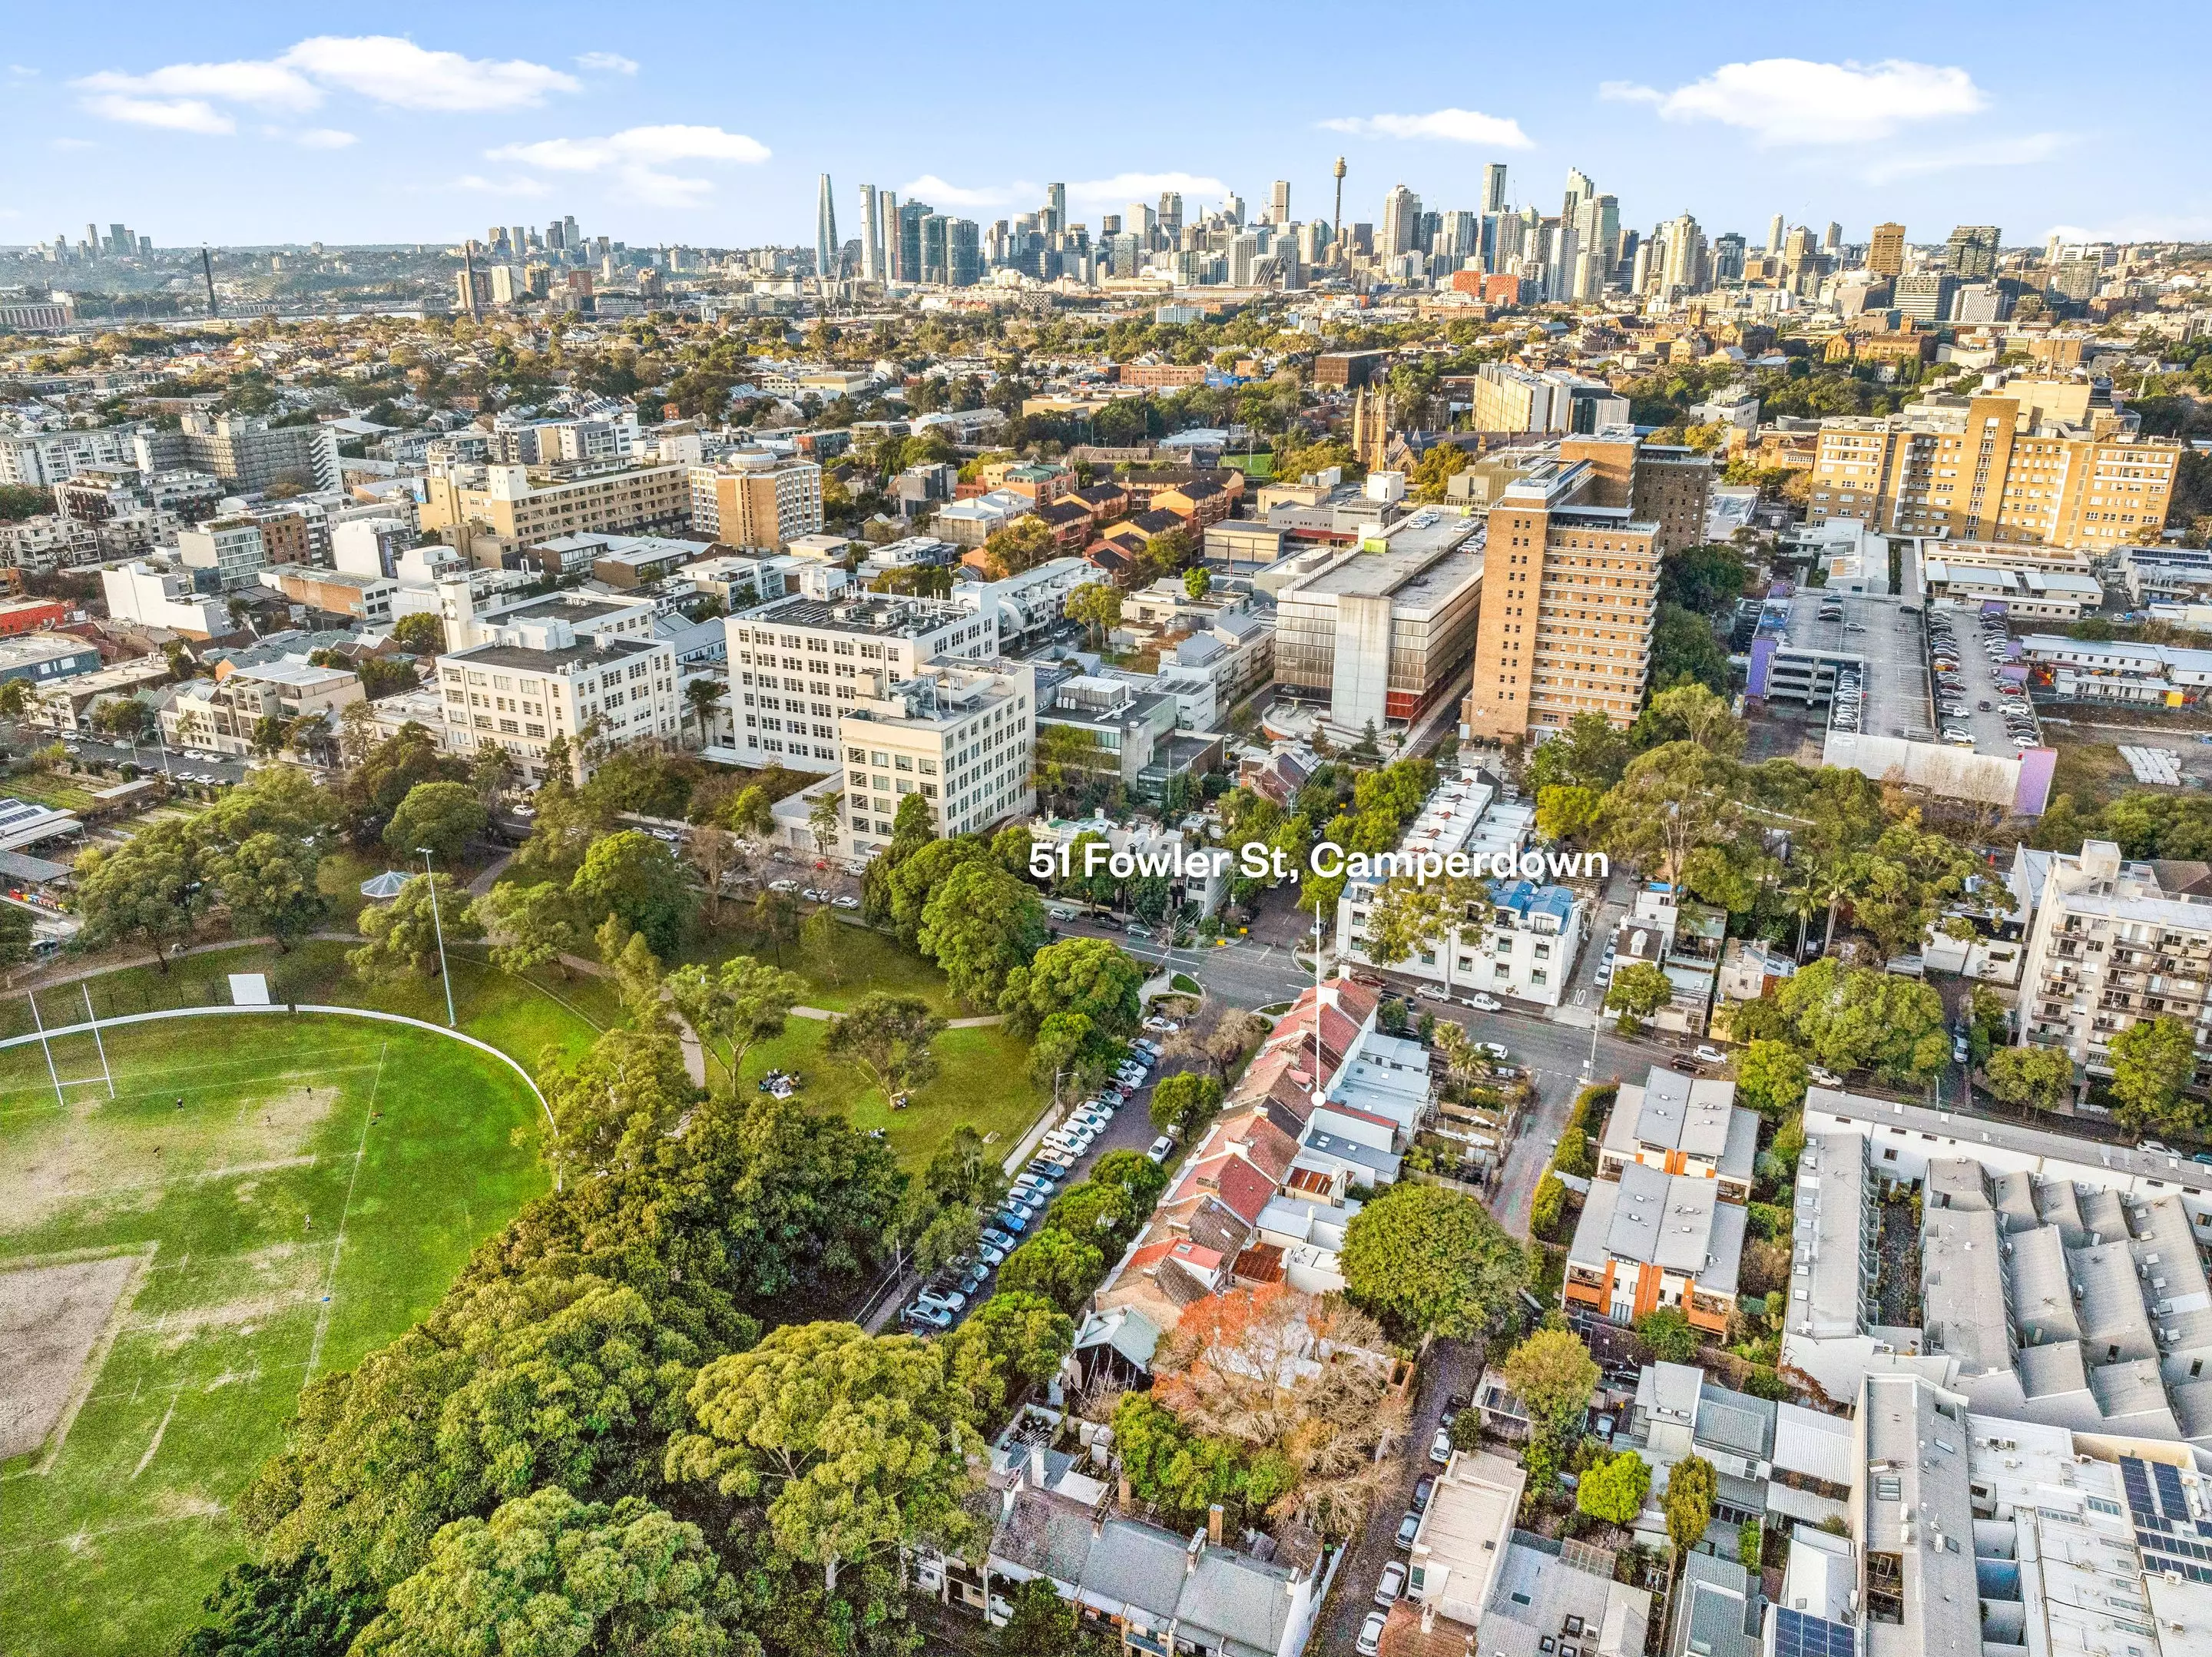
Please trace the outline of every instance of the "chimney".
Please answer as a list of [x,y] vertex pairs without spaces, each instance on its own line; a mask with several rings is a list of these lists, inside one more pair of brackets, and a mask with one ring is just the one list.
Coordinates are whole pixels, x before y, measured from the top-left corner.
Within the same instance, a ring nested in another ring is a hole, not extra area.
[[1424,1599],[1421,1609],[1421,1629],[1424,1634],[1432,1633],[1437,1612],[1434,1602]]
[[1124,1472],[1118,1479],[1117,1501],[1117,1512],[1125,1515],[1129,1512],[1133,1503],[1133,1489],[1131,1478]]
[[1212,1545],[1218,1546],[1222,1544],[1225,1514],[1224,1507],[1217,1502],[1209,1507],[1206,1526],[1207,1539]]
[[1029,1477],[1033,1487],[1040,1490],[1047,1489],[1048,1479],[1045,1451],[1042,1443],[1033,1443],[1030,1447],[1029,1460]]
[[1206,1538],[1206,1532],[1202,1529],[1194,1532],[1186,1548],[1186,1576],[1194,1573]]

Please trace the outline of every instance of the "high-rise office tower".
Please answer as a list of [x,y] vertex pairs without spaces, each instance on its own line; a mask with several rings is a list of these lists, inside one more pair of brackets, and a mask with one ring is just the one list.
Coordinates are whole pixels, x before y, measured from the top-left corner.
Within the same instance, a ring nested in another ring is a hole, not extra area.
[[1712,278],[1716,283],[1740,282],[1744,277],[1747,249],[1747,239],[1741,233],[1730,232],[1717,237],[1712,243]]
[[1178,245],[1183,224],[1183,201],[1180,192],[1166,192],[1160,195],[1158,210],[1158,228],[1167,247],[1173,248]]
[[1472,257],[1478,252],[1480,225],[1480,216],[1471,211],[1452,210],[1442,214],[1437,242],[1433,251],[1442,254],[1464,259]]
[[1283,227],[1290,222],[1290,183],[1286,180],[1277,180],[1272,186],[1268,213],[1269,222],[1275,225]]
[[865,281],[882,280],[882,241],[877,190],[872,184],[863,184],[860,188],[862,218],[861,224],[861,276]]
[[1822,251],[1826,253],[1833,254],[1840,252],[1843,234],[1840,223],[1831,221],[1827,226],[1822,240]]
[[[1697,221],[1686,211],[1662,228],[1666,247],[1664,265],[1657,277],[1662,289],[1681,292],[1694,291],[1699,284],[1699,271],[1704,253],[1704,239]],[[1779,253],[1778,235],[1775,251]]]
[[1993,225],[1963,225],[1954,228],[1948,241],[1947,264],[1952,274],[1962,281],[1993,278],[1996,273],[2000,228]]
[[933,210],[927,204],[910,200],[897,209],[898,281],[917,283],[929,279],[924,275],[922,223],[933,216]]
[[841,245],[837,235],[831,178],[825,171],[819,175],[817,191],[817,220],[816,246],[816,272],[817,280],[824,282],[836,280],[839,273],[837,267]]
[[1409,251],[1413,247],[1420,208],[1419,198],[1401,183],[1387,195],[1382,216],[1379,246],[1383,257],[1389,258]]
[[1765,251],[1769,255],[1778,255],[1782,250],[1783,239],[1785,232],[1784,215],[1778,214],[1771,218],[1766,243]]
[[1892,222],[1873,226],[1866,269],[1875,274],[1894,278],[1904,271],[1905,228],[1902,224]]
[[1064,183],[1054,182],[1047,186],[1045,204],[1040,215],[1040,228],[1048,237],[1066,229],[1066,189]]
[[1504,163],[1486,164],[1483,170],[1481,204],[1480,210],[1486,215],[1502,213],[1505,208],[1508,168]]
[[975,222],[954,218],[948,227],[946,249],[948,284],[956,287],[973,286],[981,277],[980,230]]
[[1151,204],[1133,201],[1127,206],[1123,219],[1125,233],[1136,236],[1142,249],[1148,252],[1153,247],[1158,227],[1158,213]]
[[921,219],[920,225],[921,281],[926,283],[945,284],[947,280],[947,235],[951,221],[946,216],[932,213]]
[[1232,191],[1224,196],[1222,210],[1223,215],[1231,225],[1240,229],[1243,228],[1245,217],[1245,204],[1243,198]]
[[1561,213],[1562,222],[1572,222],[1580,210],[1582,204],[1596,193],[1593,181],[1578,169],[1571,168],[1567,179]]
[[583,239],[574,215],[564,215],[562,221],[564,237],[564,246],[570,250],[580,249],[583,245]]
[[897,198],[894,192],[879,190],[878,195],[878,215],[883,244],[882,265],[885,282],[907,280],[900,263]]
[[557,219],[548,223],[544,235],[544,247],[550,253],[564,251],[567,246],[566,235],[562,222]]
[[520,225],[510,227],[510,236],[513,255],[520,259],[528,250],[529,237],[526,228]]

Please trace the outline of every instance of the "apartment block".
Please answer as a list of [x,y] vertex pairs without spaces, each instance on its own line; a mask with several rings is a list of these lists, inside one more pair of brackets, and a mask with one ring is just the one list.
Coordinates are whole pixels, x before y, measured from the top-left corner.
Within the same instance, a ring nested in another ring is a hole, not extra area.
[[158,570],[143,561],[101,569],[100,575],[104,596],[111,618],[173,631],[190,637],[204,638],[231,631],[227,609],[221,599],[196,590],[190,576],[178,570]]
[[997,615],[934,600],[865,594],[827,600],[798,595],[725,619],[736,750],[745,765],[780,763],[789,768],[825,774],[839,770],[838,721],[860,695],[862,673],[885,674],[888,683],[913,678],[940,658],[986,661],[999,655]]
[[1749,1202],[1753,1178],[1759,1124],[1758,1113],[1734,1104],[1735,1083],[1723,1080],[1688,1077],[1661,1065],[1653,1065],[1643,1084],[1622,1083],[1599,1148],[1599,1178],[1617,1179],[1625,1167],[1636,1163],[1667,1173],[1714,1180],[1723,1201]]
[[177,542],[179,556],[187,568],[214,571],[222,590],[234,590],[255,584],[258,574],[270,564],[260,526],[249,520],[226,520],[179,531]]
[[939,662],[903,679],[878,666],[856,675],[856,697],[841,707],[836,728],[846,770],[842,809],[850,853],[870,856],[890,840],[897,808],[906,795],[919,794],[927,801],[939,835],[962,834],[1033,812],[1035,798],[1030,780],[1036,698],[1034,673],[1027,663],[997,661],[986,665]]
[[278,591],[292,603],[324,614],[345,617],[370,624],[389,624],[393,618],[393,600],[400,587],[396,580],[382,576],[287,565],[261,572],[260,584]]
[[687,467],[678,465],[631,466],[618,464],[582,463],[537,468],[517,465],[463,466],[433,471],[425,481],[426,498],[420,509],[421,531],[427,537],[441,538],[467,556],[475,536],[487,533],[516,547],[587,532],[644,533],[690,528],[691,499]]
[[2141,1018],[2174,1017],[2191,1027],[2198,1051],[2200,1075],[2212,1058],[2212,1009],[2206,999],[2212,981],[2212,899],[2166,891],[2156,863],[2126,862],[2115,843],[2089,839],[2078,855],[2018,850],[2012,882],[2027,899],[2032,911],[2021,980],[2021,1044],[2058,1047],[2090,1072],[2110,1074],[2112,1040]]
[[[1805,1102],[1807,1142],[1797,1168],[1782,1366],[1814,1380],[1831,1398],[1850,1397],[1869,1378],[1915,1375],[2013,1420],[2212,1447],[2212,1291],[2200,1252],[2212,1234],[2212,1173],[2174,1154],[2081,1139],[2045,1130],[1814,1087]],[[1917,1272],[1896,1265],[1898,1250],[1917,1257]],[[1896,1199],[1917,1194],[1920,1222]]]
[[178,746],[241,757],[253,751],[257,727],[264,717],[283,722],[313,714],[334,716],[349,704],[364,699],[362,681],[350,667],[319,667],[301,658],[287,659],[232,670],[216,681],[194,679],[185,684],[159,716],[165,740]]
[[1306,698],[1327,701],[1331,724],[1348,733],[1419,720],[1446,690],[1474,648],[1485,582],[1485,558],[1473,546],[1480,521],[1450,509],[1432,507],[1370,531],[1352,548],[1328,547],[1281,562],[1267,573],[1277,596],[1276,679]]
[[1741,1251],[1747,1228],[1746,1206],[1723,1199],[1719,1180],[1632,1161],[1620,1166],[1619,1179],[1593,1180],[1568,1253],[1563,1296],[1570,1319],[1604,1320],[1624,1325],[1658,1307],[1676,1307],[1698,1328],[1714,1336],[1725,1332],[1736,1303]]
[[580,637],[566,619],[554,617],[528,618],[500,629],[498,639],[439,657],[437,678],[444,710],[444,747],[464,756],[490,742],[507,751],[532,787],[544,780],[546,752],[554,738],[567,739],[579,779],[588,773],[588,744],[579,740],[589,728],[610,746],[640,741],[676,742],[683,716],[674,651],[667,643],[619,636]]
[[2176,440],[2136,436],[2112,411],[2091,406],[2089,387],[2075,382],[2014,382],[1974,396],[1932,395],[1894,415],[1823,420],[1812,482],[1808,521],[1815,525],[1831,517],[1861,519],[1881,532],[2114,551],[2164,526],[2181,448]]
[[28,488],[52,488],[94,467],[137,467],[136,428],[115,427],[42,432],[0,434],[0,485]]
[[183,415],[179,430],[141,433],[135,440],[135,454],[142,472],[186,469],[211,473],[241,493],[262,490],[282,481],[319,490],[337,490],[342,484],[337,433],[328,425],[275,425],[264,417],[191,411]]
[[692,530],[712,535],[726,545],[781,551],[793,539],[823,530],[822,468],[814,461],[739,452],[708,466],[690,467],[687,477]]
[[1600,468],[1591,461],[1554,454],[1529,459],[1490,507],[1482,602],[1472,686],[1462,705],[1462,725],[1479,740],[1524,737],[1532,730],[1564,728],[1577,713],[1594,712],[1625,728],[1640,710],[1648,672],[1662,534],[1658,522],[1637,517],[1630,506],[1591,504],[1601,486]]

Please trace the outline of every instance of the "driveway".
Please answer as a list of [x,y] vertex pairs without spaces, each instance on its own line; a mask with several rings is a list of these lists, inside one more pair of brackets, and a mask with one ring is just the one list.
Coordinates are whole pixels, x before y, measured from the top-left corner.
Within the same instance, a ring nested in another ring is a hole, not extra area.
[[1420,1362],[1407,1438],[1393,1456],[1389,1477],[1374,1509],[1340,1568],[1308,1650],[1322,1657],[1353,1657],[1355,1642],[1384,1565],[1398,1555],[1394,1538],[1419,1476],[1437,1470],[1427,1460],[1427,1450],[1441,1419],[1446,1401],[1455,1392],[1471,1398],[1481,1368],[1481,1344],[1440,1340],[1432,1343]]

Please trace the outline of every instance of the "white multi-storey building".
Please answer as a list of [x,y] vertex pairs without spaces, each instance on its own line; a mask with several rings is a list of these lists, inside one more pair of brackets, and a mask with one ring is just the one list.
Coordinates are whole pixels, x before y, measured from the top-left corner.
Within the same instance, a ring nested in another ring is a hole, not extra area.
[[946,602],[872,594],[828,600],[795,595],[726,619],[735,752],[742,765],[779,763],[789,768],[823,774],[839,770],[838,720],[860,698],[862,673],[884,674],[884,684],[910,679],[941,658],[988,661],[999,654],[998,622],[994,612],[975,613]]
[[118,426],[90,429],[74,429],[0,436],[0,485],[31,488],[52,488],[93,467],[137,467],[133,428]]
[[919,794],[928,801],[940,835],[980,830],[1034,809],[1030,775],[1035,741],[1036,691],[1033,671],[1027,663],[969,664],[937,661],[912,677],[898,678],[879,667],[855,675],[856,697],[842,709],[836,728],[845,762],[844,822],[853,852],[868,856],[890,839],[898,807],[908,795]]
[[2140,1019],[2171,1016],[2187,1024],[2194,1035],[2202,1071],[2212,1045],[2212,1005],[2206,997],[2212,974],[2212,899],[2166,892],[2154,864],[2126,862],[2114,842],[2089,840],[2078,855],[2019,851],[2010,886],[2027,903],[2031,917],[2021,981],[2020,1042],[2062,1048],[2090,1072],[2110,1073],[2112,1040]]
[[497,628],[495,640],[439,657],[438,677],[444,713],[444,745],[449,752],[468,754],[487,741],[507,750],[532,786],[544,780],[545,751],[555,738],[567,738],[579,777],[588,771],[587,745],[579,740],[588,727],[611,746],[643,740],[675,743],[682,716],[674,651],[665,643],[612,635],[580,637],[568,620],[547,616]]
[[1014,641],[1039,632],[1065,617],[1067,597],[1082,587],[1100,582],[1098,568],[1079,557],[1054,558],[1000,581],[957,582],[949,596],[951,603],[972,613],[995,612],[1000,640]]

